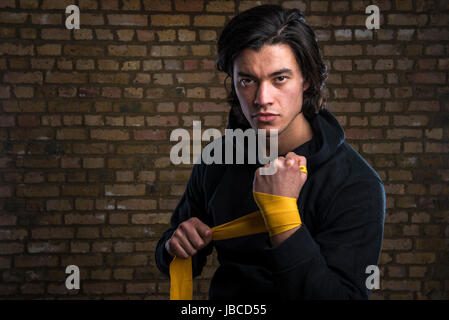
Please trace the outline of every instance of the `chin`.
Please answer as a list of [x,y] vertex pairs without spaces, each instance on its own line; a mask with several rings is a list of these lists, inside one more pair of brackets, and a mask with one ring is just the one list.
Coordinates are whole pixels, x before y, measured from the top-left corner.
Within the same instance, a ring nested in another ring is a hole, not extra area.
[[274,129],[279,129],[279,124],[276,123],[276,121],[266,122],[260,122],[256,120],[255,123],[255,127],[259,129],[267,129],[265,130]]
[[263,123],[256,126],[256,129],[265,129],[267,132],[267,136],[269,136],[271,130],[278,130],[278,134],[280,132],[280,128],[279,127],[272,124],[267,123]]

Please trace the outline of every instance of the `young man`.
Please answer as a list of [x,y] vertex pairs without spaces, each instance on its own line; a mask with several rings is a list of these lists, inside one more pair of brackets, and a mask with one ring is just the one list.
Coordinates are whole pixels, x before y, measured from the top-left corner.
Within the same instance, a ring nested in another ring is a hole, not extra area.
[[[227,73],[232,80],[232,91],[229,98],[231,109],[228,128],[278,130],[278,147],[277,172],[272,175],[260,175],[261,164],[195,164],[184,194],[171,219],[171,227],[162,236],[156,248],[156,261],[159,269],[167,275],[173,259],[191,258],[193,277],[200,274],[209,255],[215,246],[220,265],[213,276],[209,293],[210,299],[368,299],[370,292],[366,284],[368,266],[377,265],[382,244],[385,209],[385,194],[382,181],[370,166],[345,140],[344,131],[332,114],[324,108],[322,93],[327,75],[313,31],[306,25],[300,10],[264,5],[246,11],[233,18],[224,29],[218,43],[218,69]],[[259,210],[268,232],[212,241],[213,235],[212,228],[245,216]],[[298,170],[301,165],[308,170]]]

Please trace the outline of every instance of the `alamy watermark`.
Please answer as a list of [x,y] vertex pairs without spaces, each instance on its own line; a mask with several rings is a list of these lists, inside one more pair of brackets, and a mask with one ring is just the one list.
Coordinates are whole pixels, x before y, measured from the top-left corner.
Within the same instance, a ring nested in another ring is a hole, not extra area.
[[66,18],[65,22],[65,25],[67,29],[80,29],[80,11],[78,6],[76,5],[70,5],[66,7],[66,14],[71,14]]
[[66,277],[65,285],[68,290],[73,290],[80,289],[80,271],[78,266],[74,265],[70,265],[66,267],[65,273],[70,275]]
[[[80,29],[80,11],[78,5],[70,5],[66,7],[65,13],[70,14],[65,21],[65,25],[67,29]],[[371,14],[367,18],[365,22],[366,28],[370,30],[371,29],[380,29],[380,11],[378,5],[370,5],[366,7],[365,12],[367,14]]]
[[370,30],[373,29],[380,29],[380,11],[378,6],[376,5],[370,5],[366,7],[365,12],[367,14],[371,14],[367,18],[365,22],[366,28]]
[[[188,164],[195,163],[200,160],[207,164],[222,164],[224,154],[224,164],[234,164],[234,150],[236,159],[235,164],[244,164],[246,159],[246,164],[256,164],[256,155],[259,163],[264,164],[271,163],[268,167],[261,168],[260,175],[274,175],[277,171],[277,166],[272,163],[278,156],[278,129],[270,129],[268,138],[265,128],[256,130],[251,128],[245,130],[239,129],[225,129],[224,137],[218,129],[210,128],[201,133],[201,121],[193,121],[193,138],[186,129],[179,128],[172,131],[170,137],[170,141],[180,141],[171,148],[170,155],[171,162],[176,165],[181,164]],[[215,139],[202,150],[201,141],[210,141],[211,138]],[[267,155],[267,141],[269,138],[270,156]],[[245,147],[245,137],[247,140],[247,147]],[[193,154],[191,151],[191,144],[193,149]]]
[[368,265],[366,268],[365,272],[366,274],[370,274],[367,278],[365,282],[367,289],[371,290],[376,289],[380,289],[380,274],[379,267],[375,265]]

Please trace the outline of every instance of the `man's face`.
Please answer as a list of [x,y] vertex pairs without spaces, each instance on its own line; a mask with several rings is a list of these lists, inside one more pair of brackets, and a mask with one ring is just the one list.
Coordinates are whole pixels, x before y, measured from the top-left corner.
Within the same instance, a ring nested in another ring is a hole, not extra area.
[[298,113],[302,110],[303,93],[308,87],[303,78],[293,52],[287,44],[277,44],[275,45],[265,45],[258,51],[251,49],[244,49],[234,61],[233,69],[235,90],[244,114],[253,129],[277,129],[279,136],[297,116],[304,116]]

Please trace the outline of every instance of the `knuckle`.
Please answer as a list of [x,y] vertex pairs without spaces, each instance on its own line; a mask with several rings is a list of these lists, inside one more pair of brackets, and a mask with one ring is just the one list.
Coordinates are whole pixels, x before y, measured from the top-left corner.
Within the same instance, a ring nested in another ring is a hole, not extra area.
[[190,220],[191,223],[196,223],[200,221],[197,217],[192,217]]
[[197,249],[199,249],[203,247],[204,247],[205,243],[203,240],[199,240],[196,245]]
[[186,226],[186,222],[182,222],[182,224],[181,222],[178,228],[178,229],[183,230],[185,230]]

